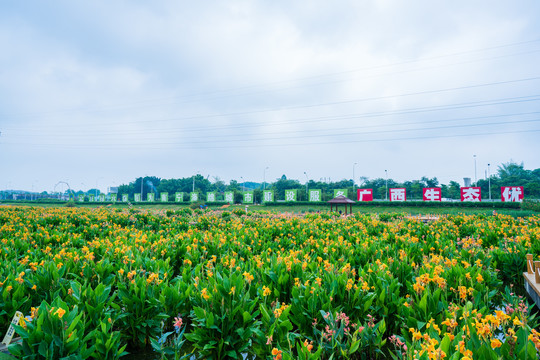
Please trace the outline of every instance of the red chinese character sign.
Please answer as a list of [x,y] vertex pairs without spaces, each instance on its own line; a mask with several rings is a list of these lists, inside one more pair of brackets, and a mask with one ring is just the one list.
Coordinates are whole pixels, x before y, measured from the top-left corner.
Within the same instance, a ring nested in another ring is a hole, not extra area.
[[510,187],[501,187],[501,200],[504,202],[519,202],[523,201],[524,195],[524,188],[521,186],[512,186]]
[[373,189],[358,189],[357,192],[357,201],[373,201]]
[[468,201],[477,202],[481,201],[481,188],[479,187],[462,187],[460,188],[461,194],[461,201],[463,202]]
[[391,188],[390,190],[389,188],[390,200],[391,201],[406,201],[406,189],[404,188]]
[[441,188],[423,188],[423,201],[441,201]]

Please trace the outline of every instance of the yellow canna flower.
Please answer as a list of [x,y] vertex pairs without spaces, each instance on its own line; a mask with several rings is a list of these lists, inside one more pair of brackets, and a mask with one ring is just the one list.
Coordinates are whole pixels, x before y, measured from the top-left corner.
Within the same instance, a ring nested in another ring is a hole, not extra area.
[[247,272],[244,272],[243,275],[244,276],[246,281],[250,284],[253,279],[254,281],[254,276]]
[[491,342],[491,346],[493,349],[501,347],[502,345],[501,341],[497,339],[492,339]]
[[66,312],[64,309],[60,308],[58,308],[54,314],[57,315],[58,315],[59,318],[62,318]]
[[210,294],[209,296],[207,288],[203,288],[201,292],[202,297],[206,300],[207,300],[210,298]]

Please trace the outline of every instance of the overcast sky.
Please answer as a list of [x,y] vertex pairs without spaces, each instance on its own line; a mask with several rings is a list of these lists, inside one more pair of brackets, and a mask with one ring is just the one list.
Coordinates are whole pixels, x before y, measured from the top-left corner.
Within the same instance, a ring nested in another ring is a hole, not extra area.
[[540,1],[522,1],[316,1],[55,1],[44,2],[4,1],[0,5],[0,189],[52,190],[59,181],[68,182],[72,189],[106,188],[129,182],[144,175],[178,179],[197,173],[222,180],[273,181],[283,174],[292,179],[338,180],[365,177],[388,177],[400,181],[436,177],[442,183],[476,176],[483,179],[489,162],[492,174],[500,164],[511,161],[524,162],[526,169],[540,168]]

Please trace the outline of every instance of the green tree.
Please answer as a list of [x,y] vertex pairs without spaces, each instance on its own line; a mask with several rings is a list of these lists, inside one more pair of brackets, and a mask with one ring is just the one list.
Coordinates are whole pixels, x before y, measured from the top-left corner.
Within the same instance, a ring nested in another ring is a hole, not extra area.
[[231,180],[228,186],[227,187],[227,191],[241,191],[241,186],[238,182],[237,180]]
[[298,189],[302,187],[302,186],[298,180],[289,180],[285,175],[281,175],[283,176],[274,183],[270,184],[270,189],[271,189],[275,191],[274,195],[276,200],[279,199],[284,199],[285,195],[285,190],[292,189]]
[[[408,189],[407,194],[407,199],[416,200],[421,200],[423,197],[423,188],[426,187],[426,184],[419,180],[413,180],[410,184],[410,192]],[[405,184],[407,185],[407,181]]]
[[94,188],[87,190],[87,194],[90,195],[98,196],[101,192],[99,189]]
[[213,188],[213,190],[219,192],[219,193],[223,193],[226,189],[227,187],[224,182],[220,178],[216,176],[215,178],[214,176],[214,183],[212,184]]
[[421,178],[420,182],[424,184],[426,188],[427,187],[437,187],[439,184],[439,182],[436,177],[430,179],[424,176],[424,177]]
[[501,181],[517,182],[525,180],[530,180],[531,176],[530,175],[530,171],[524,169],[524,165],[522,161],[521,165],[511,161],[511,162],[503,164],[498,167],[498,176]]
[[455,181],[450,181],[448,188],[448,196],[446,197],[453,199],[460,199],[461,197],[461,195],[460,184]]
[[[387,188],[386,183],[387,185],[386,179],[380,178],[369,180],[365,181],[363,185],[359,188],[369,188],[373,189],[373,193],[374,199],[383,200],[387,199],[387,194],[386,190]],[[398,184],[392,179],[388,179],[388,189],[398,187]]]

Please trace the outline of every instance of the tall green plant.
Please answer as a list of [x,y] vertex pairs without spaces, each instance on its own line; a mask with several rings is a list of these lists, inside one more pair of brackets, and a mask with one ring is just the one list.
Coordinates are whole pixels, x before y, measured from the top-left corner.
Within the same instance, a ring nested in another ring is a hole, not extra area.
[[16,332],[20,335],[22,342],[13,345],[9,347],[9,351],[18,358],[25,359],[44,359],[49,360],[64,359],[83,360],[91,357],[94,351],[94,345],[87,347],[91,340],[91,336],[84,336],[84,322],[81,320],[83,315],[75,305],[70,311],[68,305],[59,298],[53,301],[51,305],[44,301],[38,309],[32,321],[26,321],[24,326],[14,325]]
[[256,310],[258,297],[252,298],[249,291],[249,282],[253,279],[248,276],[246,281],[237,271],[228,276],[223,276],[218,272],[205,283],[198,286],[205,286],[201,292],[200,306],[195,306],[190,315],[194,324],[193,330],[185,336],[192,344],[201,359],[223,359],[228,358],[241,359],[243,353],[251,352],[251,337],[259,332],[260,323],[257,319],[260,311]]

